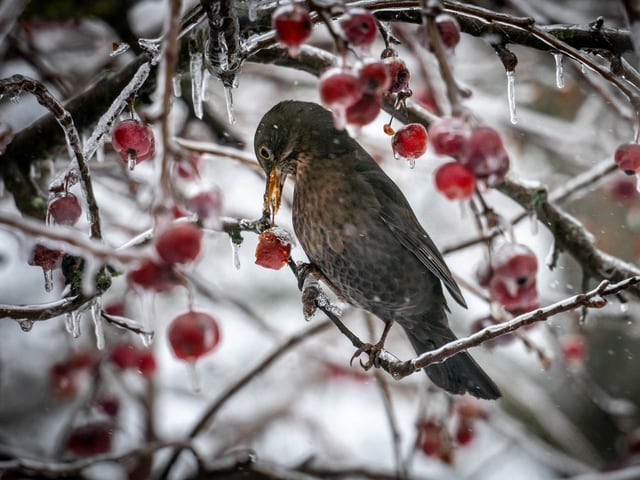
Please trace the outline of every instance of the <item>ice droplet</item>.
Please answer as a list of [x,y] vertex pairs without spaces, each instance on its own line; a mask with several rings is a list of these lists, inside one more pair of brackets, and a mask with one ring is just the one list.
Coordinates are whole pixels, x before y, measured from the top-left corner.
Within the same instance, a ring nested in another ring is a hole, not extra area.
[[240,262],[239,250],[240,248],[240,243],[237,243],[232,240],[231,242],[232,250],[232,259],[235,270],[239,270],[241,265]]
[[46,292],[51,292],[53,289],[54,284],[53,277],[53,270],[51,269],[43,268],[42,271],[43,271],[44,281],[44,287]]
[[416,159],[414,158],[407,158],[406,160],[407,164],[410,169],[414,169],[416,164]]
[[557,88],[561,89],[565,87],[564,78],[563,55],[560,53],[554,53],[553,56],[554,56],[556,72],[556,84]]
[[515,70],[509,70],[506,72],[507,80],[507,95],[509,111],[510,121],[513,125],[517,124],[518,119],[517,118],[516,106],[515,91]]
[[139,334],[143,344],[146,348],[150,347],[153,342],[155,334],[153,331],[141,331]]
[[228,123],[232,125],[235,124],[235,119],[233,103],[233,98],[232,91],[231,87],[225,86],[224,89],[227,114]]
[[33,329],[34,321],[30,320],[23,320],[19,322],[20,327],[23,332],[29,332]]
[[68,333],[72,335],[73,338],[78,338],[80,335],[80,316],[77,311],[73,311],[67,313],[65,317],[65,328]]
[[192,101],[195,115],[198,119],[202,119],[203,115],[202,82],[203,84],[203,59],[201,51],[190,52],[190,69],[191,79]]
[[127,165],[129,170],[132,171],[134,170],[137,163],[137,156],[134,150],[129,150],[127,156]]
[[103,325],[101,315],[102,308],[100,299],[96,298],[91,304],[91,312],[92,320],[94,324],[94,331],[96,338],[96,346],[98,350],[103,350],[105,343]]

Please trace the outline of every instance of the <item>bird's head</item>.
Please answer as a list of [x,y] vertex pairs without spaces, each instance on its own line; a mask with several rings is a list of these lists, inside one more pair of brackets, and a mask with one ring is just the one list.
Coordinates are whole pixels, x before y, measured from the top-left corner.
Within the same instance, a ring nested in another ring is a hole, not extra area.
[[[331,156],[342,150],[341,145],[352,141],[346,132],[335,129],[331,112],[314,103],[297,101],[283,101],[275,106],[264,115],[259,124],[254,139],[254,148],[256,156],[267,177],[267,182],[264,199],[264,210],[274,216],[280,206],[282,189],[288,175],[296,176],[297,166],[302,162],[311,162]],[[343,137],[349,140],[344,142]]]

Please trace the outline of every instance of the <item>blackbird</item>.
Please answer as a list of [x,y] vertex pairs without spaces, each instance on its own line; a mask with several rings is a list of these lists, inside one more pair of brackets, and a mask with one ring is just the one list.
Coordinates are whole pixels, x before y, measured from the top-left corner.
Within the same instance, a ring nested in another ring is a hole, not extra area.
[[[255,153],[268,178],[265,199],[265,208],[276,212],[280,202],[281,190],[287,177],[294,177],[295,181],[292,211],[295,234],[311,263],[321,274],[334,292],[352,304],[372,313],[385,322],[385,333],[377,346],[381,347],[386,333],[393,322],[401,324],[418,355],[457,339],[448,325],[446,314],[448,310],[442,287],[442,283],[457,302],[466,307],[463,295],[433,241],[421,226],[403,193],[370,156],[346,131],[336,129],[331,112],[314,103],[284,100],[265,114],[256,131],[254,143]],[[429,365],[424,370],[435,384],[451,393],[460,394],[467,392],[479,398],[492,399],[500,397],[500,390],[467,352],[461,352],[441,363]]]

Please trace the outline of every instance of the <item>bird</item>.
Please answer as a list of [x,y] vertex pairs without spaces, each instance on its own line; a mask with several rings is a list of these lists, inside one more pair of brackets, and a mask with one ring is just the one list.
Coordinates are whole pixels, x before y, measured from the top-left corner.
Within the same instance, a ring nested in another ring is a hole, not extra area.
[[[449,310],[443,291],[443,285],[458,303],[466,308],[464,297],[437,247],[421,225],[401,190],[368,153],[346,130],[335,128],[332,113],[316,103],[294,100],[284,100],[272,107],[260,120],[254,138],[254,148],[257,159],[266,174],[265,210],[275,215],[280,205],[282,190],[287,178],[293,178],[292,222],[295,235],[311,264],[335,293],[349,303],[373,314],[385,323],[385,331],[377,345],[380,349],[388,330],[395,322],[403,328],[417,354],[432,350],[456,339],[448,324],[447,314]],[[425,371],[434,384],[453,394],[469,394],[482,399],[496,399],[502,396],[497,386],[467,352],[460,352],[442,362],[426,366]]]

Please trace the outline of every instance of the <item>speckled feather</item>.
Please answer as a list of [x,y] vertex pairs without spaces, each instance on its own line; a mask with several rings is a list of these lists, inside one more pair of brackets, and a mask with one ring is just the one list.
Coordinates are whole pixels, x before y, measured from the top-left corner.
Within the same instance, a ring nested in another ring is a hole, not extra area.
[[[331,283],[336,292],[353,304],[373,313],[385,322],[397,322],[404,328],[418,354],[455,339],[446,319],[446,301],[441,289],[443,283],[456,301],[466,307],[464,298],[436,246],[421,226],[402,192],[361,146],[344,131],[335,130],[330,112],[313,103],[290,101],[278,104],[264,116],[254,137],[257,157],[268,174],[274,168],[295,178],[293,209],[293,222],[296,235],[309,259]],[[429,366],[426,371],[435,383],[453,393],[469,392],[483,398],[498,398],[499,390],[467,353],[461,353],[441,364]]]

